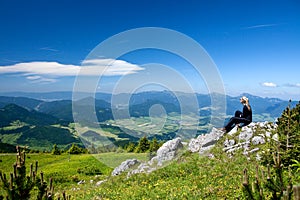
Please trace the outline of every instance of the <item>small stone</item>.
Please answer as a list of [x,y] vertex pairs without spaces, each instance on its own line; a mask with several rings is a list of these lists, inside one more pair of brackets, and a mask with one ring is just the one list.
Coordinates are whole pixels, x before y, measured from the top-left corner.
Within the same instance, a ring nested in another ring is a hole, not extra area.
[[100,180],[102,181],[98,181],[96,184],[96,186],[99,186],[108,180]]

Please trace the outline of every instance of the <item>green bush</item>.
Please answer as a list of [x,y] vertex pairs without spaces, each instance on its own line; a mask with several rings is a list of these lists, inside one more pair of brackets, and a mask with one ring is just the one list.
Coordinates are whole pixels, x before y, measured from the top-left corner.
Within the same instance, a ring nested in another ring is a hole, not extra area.
[[29,176],[26,175],[26,167],[25,162],[26,158],[25,151],[21,152],[21,148],[17,147],[17,160],[13,167],[13,173],[10,173],[10,179],[7,179],[6,175],[0,171],[0,177],[2,184],[2,186],[6,192],[6,199],[10,200],[14,200],[19,199],[26,200],[30,199],[31,195],[31,191],[35,188],[39,189],[38,190],[36,199],[40,200],[43,199],[53,199],[53,193],[52,178],[50,179],[49,188],[47,184],[44,180],[43,172],[40,173],[40,178],[37,174],[38,166],[38,161],[35,165],[35,170],[33,170],[33,165],[31,165],[30,172]]
[[75,144],[72,144],[72,145],[68,151],[68,153],[73,154],[78,154],[87,153],[88,152],[87,149],[83,148],[80,147]]
[[53,146],[52,153],[51,151],[52,155],[61,155],[61,152],[58,148],[56,144],[54,144]]

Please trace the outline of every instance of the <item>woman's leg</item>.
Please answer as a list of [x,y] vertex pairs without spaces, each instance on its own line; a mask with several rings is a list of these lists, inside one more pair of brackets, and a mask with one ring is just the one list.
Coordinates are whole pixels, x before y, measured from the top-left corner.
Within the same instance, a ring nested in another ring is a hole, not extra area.
[[250,123],[249,120],[248,120],[244,118],[236,117],[232,117],[229,121],[227,125],[224,127],[226,130],[226,132],[228,132],[232,130],[235,125],[242,123],[248,124]]
[[235,113],[235,117],[237,117],[241,118],[243,114],[241,111],[237,110]]
[[228,132],[232,130],[233,126],[235,123],[237,117],[232,117],[224,128],[225,128],[226,132]]

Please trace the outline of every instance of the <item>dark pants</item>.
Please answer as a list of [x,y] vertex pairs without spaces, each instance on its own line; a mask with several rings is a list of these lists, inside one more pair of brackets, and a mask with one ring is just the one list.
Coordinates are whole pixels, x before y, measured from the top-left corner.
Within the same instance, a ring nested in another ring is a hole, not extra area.
[[251,123],[251,121],[247,119],[242,117],[242,114],[244,114],[240,111],[236,111],[235,114],[235,116],[231,118],[226,126],[225,125],[226,132],[228,132],[233,129],[235,125],[242,123],[243,123],[243,126],[245,126]]

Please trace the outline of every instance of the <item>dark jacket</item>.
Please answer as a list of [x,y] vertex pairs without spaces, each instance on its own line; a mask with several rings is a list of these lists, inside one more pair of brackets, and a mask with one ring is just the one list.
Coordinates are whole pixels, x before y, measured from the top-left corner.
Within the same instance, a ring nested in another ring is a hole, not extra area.
[[252,110],[249,104],[250,110],[248,108],[245,104],[243,108],[243,113],[242,118],[244,118],[248,120],[250,121],[248,122],[252,122]]

